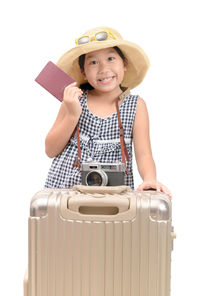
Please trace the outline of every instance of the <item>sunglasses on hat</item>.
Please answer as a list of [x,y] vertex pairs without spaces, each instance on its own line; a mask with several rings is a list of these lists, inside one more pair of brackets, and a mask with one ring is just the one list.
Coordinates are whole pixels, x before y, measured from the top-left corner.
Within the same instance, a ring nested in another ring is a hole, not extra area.
[[79,45],[86,44],[93,41],[103,41],[107,40],[111,38],[112,39],[116,39],[116,38],[111,32],[107,31],[100,31],[93,35],[88,35],[82,36],[76,39],[75,40],[76,45]]

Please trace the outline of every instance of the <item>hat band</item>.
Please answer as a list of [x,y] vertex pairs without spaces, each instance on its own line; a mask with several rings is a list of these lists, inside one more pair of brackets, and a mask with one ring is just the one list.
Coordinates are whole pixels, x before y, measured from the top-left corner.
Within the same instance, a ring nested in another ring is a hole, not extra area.
[[108,31],[104,30],[106,31],[102,31],[95,33],[97,34],[89,35],[85,35],[80,37],[76,39],[75,40],[76,45],[79,45],[86,44],[93,41],[104,41],[110,39],[118,39],[109,31]]

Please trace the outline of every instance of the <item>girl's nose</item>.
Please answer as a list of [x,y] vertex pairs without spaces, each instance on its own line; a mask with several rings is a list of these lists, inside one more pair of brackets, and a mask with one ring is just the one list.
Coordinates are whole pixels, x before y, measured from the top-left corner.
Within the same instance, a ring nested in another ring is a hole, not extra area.
[[101,61],[100,63],[99,61],[99,70],[100,74],[101,72],[105,72],[108,68],[108,66],[106,62],[105,61]]

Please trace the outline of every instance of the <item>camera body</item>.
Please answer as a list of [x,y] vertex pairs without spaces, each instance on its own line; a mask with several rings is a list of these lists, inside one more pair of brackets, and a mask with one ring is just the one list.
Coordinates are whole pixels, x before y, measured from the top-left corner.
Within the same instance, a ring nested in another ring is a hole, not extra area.
[[95,186],[115,186],[124,185],[125,171],[125,166],[122,162],[110,163],[88,162],[83,162],[82,165],[81,171],[82,185]]

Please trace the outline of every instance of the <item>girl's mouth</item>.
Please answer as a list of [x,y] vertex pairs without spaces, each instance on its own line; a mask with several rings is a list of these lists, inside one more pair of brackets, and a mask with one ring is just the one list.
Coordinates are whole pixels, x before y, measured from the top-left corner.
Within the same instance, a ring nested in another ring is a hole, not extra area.
[[116,76],[110,76],[112,77],[101,78],[103,79],[98,79],[98,81],[102,84],[107,84],[111,82],[111,80],[112,82],[115,77]]

